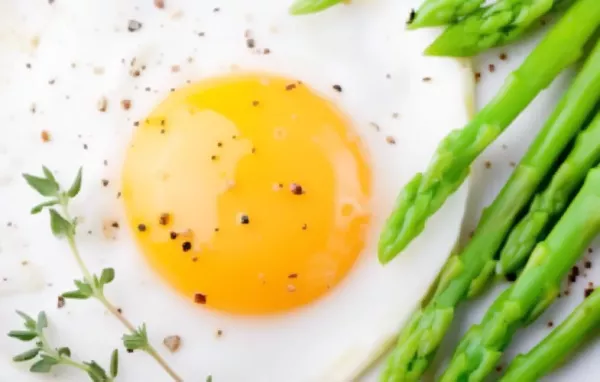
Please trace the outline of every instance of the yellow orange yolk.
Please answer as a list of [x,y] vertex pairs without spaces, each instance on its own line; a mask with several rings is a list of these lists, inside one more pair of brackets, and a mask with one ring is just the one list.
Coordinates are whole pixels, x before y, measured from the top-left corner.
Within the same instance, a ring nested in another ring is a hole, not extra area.
[[314,301],[343,279],[363,249],[370,213],[371,173],[362,146],[346,118],[332,105],[298,81],[268,75],[248,74],[207,80],[171,93],[137,128],[124,165],[122,193],[129,222],[145,256],[151,264],[171,285],[197,303],[234,314],[261,314],[285,311]]

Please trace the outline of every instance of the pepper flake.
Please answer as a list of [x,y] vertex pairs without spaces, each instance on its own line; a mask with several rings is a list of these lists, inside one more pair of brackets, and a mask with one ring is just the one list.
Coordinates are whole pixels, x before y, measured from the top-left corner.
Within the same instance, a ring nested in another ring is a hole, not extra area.
[[196,293],[194,296],[194,302],[198,304],[206,304],[207,298],[207,296],[201,293]]

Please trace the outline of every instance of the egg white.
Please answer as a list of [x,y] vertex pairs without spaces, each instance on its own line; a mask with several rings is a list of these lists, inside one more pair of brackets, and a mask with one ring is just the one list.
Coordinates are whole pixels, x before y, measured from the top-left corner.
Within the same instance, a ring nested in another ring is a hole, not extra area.
[[[151,340],[172,366],[191,382],[212,374],[215,381],[348,381],[384,349],[424,296],[453,247],[460,228],[467,192],[466,186],[460,189],[428,224],[426,231],[397,260],[383,268],[376,259],[377,236],[401,186],[416,172],[424,169],[439,140],[452,129],[460,127],[468,120],[472,96],[472,73],[463,61],[422,57],[421,52],[436,34],[431,31],[405,33],[403,23],[414,1],[358,2],[309,17],[290,17],[285,2],[270,0],[187,1],[167,0],[165,10],[156,9],[151,1],[60,0],[51,5],[35,0],[0,3],[0,198],[3,220],[0,230],[0,332],[21,327],[15,308],[34,314],[44,309],[50,318],[49,338],[59,346],[70,346],[76,358],[107,364],[110,351],[119,346],[123,328],[94,301],[68,301],[64,308],[56,309],[56,296],[72,288],[72,279],[81,277],[65,243],[52,238],[46,215],[31,217],[27,211],[40,200],[19,177],[22,172],[38,172],[42,163],[55,170],[60,181],[69,182],[80,164],[84,169],[84,186],[72,209],[81,219],[78,238],[84,258],[95,272],[107,266],[116,268],[116,279],[105,292],[134,323],[147,322]],[[122,207],[118,199],[120,168],[135,121],[143,118],[173,88],[216,74],[239,70],[269,71],[300,79],[340,106],[351,117],[370,154],[374,179],[373,207],[374,217],[367,247],[349,277],[323,299],[303,309],[270,317],[233,317],[195,307],[159,279],[145,263],[124,226]],[[122,353],[121,381],[167,381],[167,377],[147,355]],[[9,362],[13,355],[27,349],[23,344],[0,335],[0,380],[38,381],[40,376],[30,374],[25,366]],[[167,335],[180,335],[183,342],[181,350],[171,356],[161,343]],[[57,381],[82,381],[80,372],[58,367],[53,373]],[[246,45],[245,31],[250,30],[258,49],[269,48],[271,55],[258,54]],[[139,20],[143,27],[134,33],[127,30],[129,19]],[[108,100],[106,113],[98,111],[97,103],[103,96]],[[41,130],[50,131],[52,142],[42,143]],[[120,100],[132,99],[132,109],[122,110]],[[120,230],[109,227],[114,219],[122,224]],[[333,83],[343,86],[341,94],[332,89]],[[140,77],[132,77],[131,70],[141,70]],[[104,188],[101,178],[111,182]]]

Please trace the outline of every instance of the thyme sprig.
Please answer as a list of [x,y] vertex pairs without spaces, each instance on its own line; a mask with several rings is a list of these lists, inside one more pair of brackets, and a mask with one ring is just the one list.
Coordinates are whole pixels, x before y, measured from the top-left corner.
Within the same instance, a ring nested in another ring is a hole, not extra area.
[[48,325],[47,315],[42,311],[38,314],[37,320],[22,312],[17,311],[17,313],[24,321],[24,330],[16,330],[8,332],[8,336],[25,342],[30,342],[35,340],[35,346],[28,350],[13,357],[13,362],[24,362],[34,360],[35,362],[30,366],[30,371],[34,373],[49,373],[54,366],[62,365],[76,368],[86,372],[93,382],[113,382],[117,376],[118,372],[118,349],[113,350],[110,360],[110,367],[108,372],[95,361],[87,362],[79,362],[74,360],[71,356],[71,350],[67,347],[54,348],[50,343],[44,332]]
[[91,273],[81,257],[76,241],[77,219],[71,216],[69,208],[71,200],[77,196],[81,189],[83,175],[81,167],[68,190],[63,190],[48,167],[43,166],[43,177],[26,174],[22,174],[26,181],[33,189],[46,199],[31,210],[31,214],[37,214],[46,209],[49,211],[51,231],[58,238],[67,240],[70,249],[83,275],[82,280],[74,280],[76,289],[62,294],[63,298],[84,300],[92,298],[97,300],[129,330],[122,338],[125,348],[129,351],[140,350],[150,355],[169,375],[174,381],[179,382],[183,381],[166,362],[149,342],[145,323],[137,328],[125,318],[121,312],[106,298],[103,288],[115,279],[115,270],[111,268],[106,268],[102,270],[99,276]]

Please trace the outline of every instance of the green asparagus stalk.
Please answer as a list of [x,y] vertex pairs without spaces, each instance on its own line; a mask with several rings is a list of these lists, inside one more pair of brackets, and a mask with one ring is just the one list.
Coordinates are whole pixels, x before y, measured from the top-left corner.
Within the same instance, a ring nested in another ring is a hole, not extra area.
[[468,175],[471,163],[521,112],[535,97],[540,91],[547,87],[561,71],[581,57],[585,43],[589,39],[600,24],[600,0],[578,0],[551,30],[542,42],[536,47],[519,68],[508,77],[504,86],[492,101],[483,108],[465,128],[451,132],[440,144],[425,173],[419,173],[407,184],[398,197],[395,207],[383,228],[379,243],[379,258],[381,263],[387,263],[406,247],[424,228],[426,220],[437,211],[449,196],[458,189]]
[[464,57],[473,56],[490,48],[507,44],[520,38],[543,16],[549,12],[561,0],[500,0],[492,5],[478,10],[456,23],[449,26],[425,51],[427,55],[438,56],[457,56]]
[[427,27],[440,26],[455,22],[464,17],[478,10],[485,0],[426,0],[414,14],[414,17],[409,22],[409,28],[412,29]]
[[301,15],[319,12],[331,7],[337,4],[342,2],[344,0],[297,0],[292,5],[289,10],[292,15]]
[[[556,159],[575,135],[589,113],[593,110],[595,102],[600,96],[599,80],[600,76],[600,44],[598,44],[571,86],[515,171],[496,199],[486,210],[473,237],[461,253],[451,257],[441,273],[434,294],[424,307],[416,313],[410,323],[401,333],[396,347],[390,357],[381,379],[386,382],[399,381],[418,381],[435,353],[454,317],[454,310],[460,302],[479,293],[486,286],[496,267],[494,257],[517,216],[530,200],[539,185],[553,165]],[[584,0],[579,2],[583,9],[573,7],[577,11],[589,11],[592,4],[596,13],[596,25],[600,20],[600,3],[595,0]]]
[[514,359],[500,382],[505,382],[538,381],[564,359],[593,332],[600,326],[600,290],[596,290],[589,296],[571,313],[567,319],[542,341],[527,353],[518,356]]
[[503,275],[514,273],[522,267],[543,233],[547,230],[552,221],[564,211],[574,193],[582,183],[588,171],[600,161],[600,113],[598,113],[587,129],[581,132],[577,138],[574,146],[568,156],[553,176],[547,188],[537,195],[531,204],[528,212],[512,230],[501,252],[497,272]]
[[493,303],[480,324],[472,326],[459,345],[447,370],[441,378],[441,382],[469,381],[474,382],[482,381],[493,370],[503,351],[517,330],[535,320],[555,299],[559,294],[561,282],[588,245],[600,231],[600,166],[589,171],[583,186],[569,207],[545,240],[536,246],[525,268],[515,283],[509,288]]

